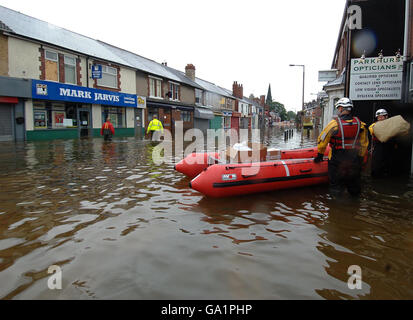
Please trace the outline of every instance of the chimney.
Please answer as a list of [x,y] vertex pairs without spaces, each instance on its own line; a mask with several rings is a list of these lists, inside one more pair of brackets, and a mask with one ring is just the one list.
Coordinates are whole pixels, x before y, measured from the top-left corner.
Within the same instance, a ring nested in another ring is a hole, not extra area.
[[193,81],[195,81],[195,66],[192,64],[188,64],[185,68],[185,72],[186,76],[192,80]]
[[261,95],[260,98],[260,105],[264,107],[265,105],[265,95]]
[[238,84],[236,81],[234,81],[233,86],[233,96],[239,98],[243,99],[243,86]]

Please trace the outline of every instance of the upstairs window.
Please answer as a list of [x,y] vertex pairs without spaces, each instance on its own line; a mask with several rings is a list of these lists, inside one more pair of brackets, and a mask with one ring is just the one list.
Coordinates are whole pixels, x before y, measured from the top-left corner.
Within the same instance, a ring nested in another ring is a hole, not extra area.
[[179,85],[174,83],[170,83],[169,86],[169,96],[170,100],[179,100]]
[[195,103],[198,105],[202,105],[203,103],[202,94],[202,90],[196,89],[195,89]]
[[45,50],[45,80],[55,81],[57,82],[59,81],[58,54],[55,52],[49,50]]
[[64,55],[64,69],[65,83],[76,84],[76,59],[72,57]]
[[162,98],[162,81],[159,79],[153,78],[149,78],[149,88],[150,92],[149,93],[150,97],[153,97]]
[[113,88],[118,88],[118,71],[116,68],[108,66],[102,65],[102,77],[101,79],[97,79],[97,85],[99,86]]

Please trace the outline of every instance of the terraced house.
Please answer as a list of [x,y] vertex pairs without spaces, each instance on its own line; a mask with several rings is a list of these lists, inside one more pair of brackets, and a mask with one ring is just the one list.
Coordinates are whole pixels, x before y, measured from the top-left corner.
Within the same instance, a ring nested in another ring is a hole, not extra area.
[[235,106],[237,99],[231,92],[212,83],[195,77],[195,65],[187,64],[184,72],[171,68],[166,63],[159,63],[123,49],[64,29],[4,7],[0,7],[0,141],[9,141],[40,140],[99,136],[101,127],[106,118],[110,118],[116,129],[116,136],[127,136],[142,135],[153,116],[157,115],[167,129],[174,133],[176,122],[180,120],[182,131],[195,127],[204,131],[208,129],[232,128],[239,129],[241,114]]

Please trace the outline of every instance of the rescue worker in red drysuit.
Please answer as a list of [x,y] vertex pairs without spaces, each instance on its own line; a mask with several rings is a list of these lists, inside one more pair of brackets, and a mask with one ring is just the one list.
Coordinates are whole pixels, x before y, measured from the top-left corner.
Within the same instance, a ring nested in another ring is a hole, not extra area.
[[362,167],[367,151],[369,141],[368,138],[368,131],[365,123],[361,122],[357,117],[353,117],[353,104],[351,100],[347,98],[342,98],[336,103],[335,107],[338,111],[338,117],[332,120],[321,133],[318,138],[318,154],[313,162],[318,163],[324,160],[324,153],[329,143],[331,147],[329,157],[328,170],[330,190],[333,195],[341,195],[346,187],[351,196],[358,196],[361,191],[361,173]]
[[107,141],[111,141],[112,137],[115,133],[114,127],[110,121],[109,117],[107,117],[106,121],[102,126],[100,134],[104,136],[104,140]]

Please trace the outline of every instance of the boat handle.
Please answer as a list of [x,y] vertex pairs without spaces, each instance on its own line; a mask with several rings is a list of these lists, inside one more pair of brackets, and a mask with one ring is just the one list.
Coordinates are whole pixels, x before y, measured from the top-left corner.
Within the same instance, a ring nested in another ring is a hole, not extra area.
[[242,175],[243,178],[248,178],[253,177],[259,175],[257,174],[252,174],[250,175]]
[[304,170],[300,169],[300,172],[303,173],[307,173],[312,171],[311,167],[310,169],[306,170]]

